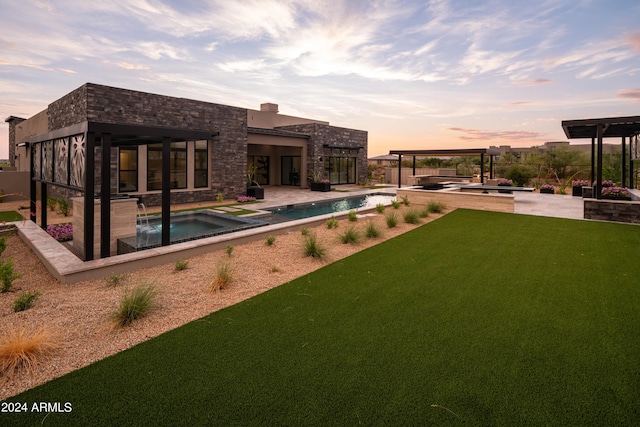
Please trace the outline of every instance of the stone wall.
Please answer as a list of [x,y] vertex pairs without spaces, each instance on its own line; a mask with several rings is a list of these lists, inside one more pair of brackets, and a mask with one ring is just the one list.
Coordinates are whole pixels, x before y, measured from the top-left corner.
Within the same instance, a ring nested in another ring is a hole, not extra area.
[[584,199],[584,218],[588,219],[619,222],[640,224],[640,202],[636,201],[606,200],[607,199]]
[[[88,83],[49,105],[49,130],[57,129],[87,120],[108,123],[154,126],[190,130],[203,130],[221,133],[211,141],[212,146],[210,162],[211,172],[211,188],[177,192],[173,191],[171,197],[171,203],[180,203],[213,200],[219,192],[229,198],[234,198],[245,193],[247,144],[247,109],[129,90]],[[113,149],[111,155],[112,181],[113,185],[112,192],[116,192],[117,150]],[[143,203],[151,205],[160,204],[160,194],[141,195]],[[99,191],[100,162],[100,149],[96,148],[96,195]]]
[[16,136],[16,126],[27,119],[12,116],[7,119],[9,126],[9,138],[8,142],[9,146],[9,162],[10,166],[15,166]]
[[367,151],[368,149],[368,132],[364,131],[321,124],[315,123],[295,125],[277,127],[276,129],[287,130],[310,135],[307,159],[308,171],[324,171],[324,163],[319,160],[324,157],[324,145],[335,147],[353,148],[360,147],[356,162],[357,183],[366,181],[368,173]]

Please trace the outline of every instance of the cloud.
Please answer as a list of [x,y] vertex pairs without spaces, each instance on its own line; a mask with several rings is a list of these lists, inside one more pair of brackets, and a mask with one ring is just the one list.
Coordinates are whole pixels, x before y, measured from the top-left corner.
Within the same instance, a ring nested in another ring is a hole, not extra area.
[[629,34],[625,37],[625,39],[635,52],[640,52],[640,31],[637,32]]
[[508,104],[511,106],[520,106],[534,103],[530,101],[520,101],[518,102],[513,102]]
[[489,131],[474,129],[469,129],[454,127],[452,127],[445,129],[452,132],[462,133],[458,137],[458,139],[467,140],[505,141],[534,140],[542,138],[544,134],[537,132],[519,130],[521,131]]
[[534,79],[522,80],[517,80],[510,82],[514,85],[525,86],[536,86],[552,82],[553,81],[548,79],[542,78],[532,78]]
[[640,103],[640,88],[635,88],[631,89],[623,89],[619,91],[617,95],[621,98],[625,98],[633,100],[633,103]]

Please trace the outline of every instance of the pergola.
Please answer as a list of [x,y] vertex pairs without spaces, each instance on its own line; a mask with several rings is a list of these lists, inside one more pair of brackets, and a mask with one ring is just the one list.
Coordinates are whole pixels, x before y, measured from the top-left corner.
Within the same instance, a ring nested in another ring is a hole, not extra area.
[[[218,132],[156,127],[137,125],[125,125],[86,121],[29,138],[31,150],[30,163],[30,186],[31,220],[35,222],[36,210],[36,190],[38,181],[41,186],[41,227],[47,228],[47,184],[55,185],[84,193],[84,261],[94,260],[94,213],[95,183],[100,182],[100,226],[100,258],[110,257],[110,230],[111,226],[110,209],[112,175],[111,148],[117,147],[156,144],[162,144],[162,203],[162,246],[170,245],[170,169],[171,143],[192,140],[210,140],[220,134]],[[95,177],[96,157],[100,165],[100,177]],[[101,147],[100,155],[95,151],[95,147]]]
[[[627,176],[630,188],[633,188],[633,171],[634,161],[640,157],[638,150],[638,136],[640,132],[640,116],[572,120],[562,121],[562,127],[568,139],[591,138],[591,182],[596,182],[595,195],[597,199],[601,198],[602,188],[602,172],[603,138],[621,138],[622,150],[622,162],[621,179],[623,187],[627,186]],[[626,153],[626,141],[629,137],[630,154],[627,164]],[[629,174],[627,175],[627,165],[629,169]]]
[[389,155],[398,155],[398,186],[400,189],[401,185],[402,156],[413,156],[413,174],[415,175],[417,157],[451,157],[474,156],[480,156],[481,175],[480,175],[481,183],[484,183],[484,172],[485,156],[489,156],[490,162],[490,179],[493,179],[493,167],[494,157],[500,154],[500,152],[495,150],[480,148],[470,149],[449,149],[427,150],[393,150],[389,151]]

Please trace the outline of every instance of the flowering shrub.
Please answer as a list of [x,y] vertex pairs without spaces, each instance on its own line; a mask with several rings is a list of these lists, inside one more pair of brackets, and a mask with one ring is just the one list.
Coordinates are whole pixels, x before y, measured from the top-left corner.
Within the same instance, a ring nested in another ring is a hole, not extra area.
[[[614,187],[615,185],[615,183],[611,180],[603,180],[602,183],[602,187]],[[595,180],[593,183],[594,187],[597,183]]]
[[542,190],[554,190],[554,186],[550,184],[544,184],[539,188]]
[[237,201],[237,202],[242,203],[256,201],[256,198],[251,196],[238,196]]
[[602,196],[607,198],[618,199],[630,199],[630,194],[627,188],[614,186],[609,186],[607,187],[603,187],[602,192]]
[[51,225],[47,227],[46,232],[50,235],[56,240],[60,242],[64,242],[69,241],[73,239],[73,223],[67,223],[65,224],[57,224]]
[[511,186],[513,185],[513,181],[511,179],[499,178],[498,181],[498,185],[501,186]]
[[588,186],[589,184],[590,183],[586,180],[573,180],[572,182],[572,186],[577,187]]
[[331,182],[327,179],[323,179],[319,181],[321,182],[319,183],[328,184]]

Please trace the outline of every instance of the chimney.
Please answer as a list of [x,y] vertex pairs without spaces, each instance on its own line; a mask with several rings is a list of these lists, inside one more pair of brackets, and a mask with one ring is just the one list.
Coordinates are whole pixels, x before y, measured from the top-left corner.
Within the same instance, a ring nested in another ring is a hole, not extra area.
[[278,104],[268,103],[264,103],[260,105],[260,109],[261,111],[266,112],[278,113]]

